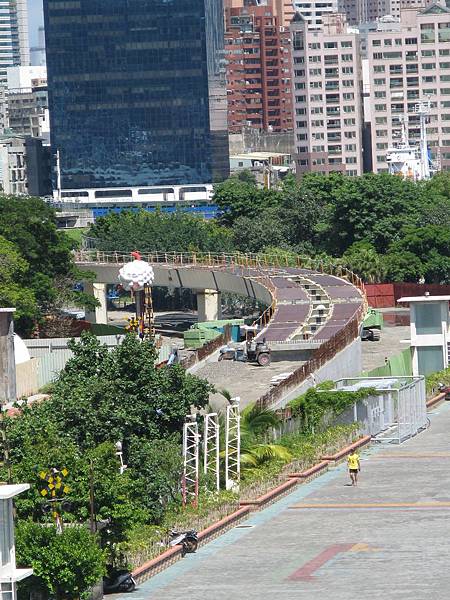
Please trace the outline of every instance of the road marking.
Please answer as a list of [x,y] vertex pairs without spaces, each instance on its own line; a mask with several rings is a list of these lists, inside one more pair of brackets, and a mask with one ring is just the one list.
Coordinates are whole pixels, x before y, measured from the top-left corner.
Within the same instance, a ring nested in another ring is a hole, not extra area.
[[292,573],[287,579],[291,581],[313,581],[314,579],[313,574],[324,565],[337,555],[351,550],[356,544],[351,543],[347,544],[342,543],[333,545],[323,551],[300,568]]
[[436,452],[436,453],[409,454],[379,454],[375,456],[371,457],[372,458],[380,459],[391,458],[405,458],[416,459],[439,458],[450,458],[450,453],[446,452],[447,453],[440,453]]
[[415,503],[399,502],[393,502],[391,503],[347,503],[339,504],[341,503],[307,504],[298,504],[288,507],[291,509],[353,509],[376,508],[450,508],[450,502],[419,502]]

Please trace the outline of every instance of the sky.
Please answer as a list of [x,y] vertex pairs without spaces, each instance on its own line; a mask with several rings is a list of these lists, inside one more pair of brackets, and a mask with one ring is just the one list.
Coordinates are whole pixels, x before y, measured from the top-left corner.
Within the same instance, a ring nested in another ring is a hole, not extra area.
[[37,45],[38,41],[37,33],[40,25],[43,25],[43,21],[42,0],[28,0],[29,20],[29,31],[30,45],[33,46]]

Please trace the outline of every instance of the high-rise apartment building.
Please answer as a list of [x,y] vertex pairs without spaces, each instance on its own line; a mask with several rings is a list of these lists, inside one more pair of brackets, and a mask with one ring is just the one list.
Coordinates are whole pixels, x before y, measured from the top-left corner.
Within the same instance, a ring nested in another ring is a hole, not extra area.
[[322,28],[325,16],[331,13],[336,13],[338,10],[338,0],[292,0],[293,5],[296,12],[301,14],[311,30],[318,30]]
[[227,70],[228,128],[231,133],[241,132],[244,127],[252,127],[259,130],[276,132],[292,130],[291,46],[289,30],[279,26],[278,17],[274,16],[270,6],[246,6],[246,7],[225,9],[226,23],[225,46]]
[[338,5],[339,11],[346,14],[347,20],[350,24],[358,24],[373,21],[385,15],[391,14],[391,4],[398,4],[400,0],[338,0]]
[[390,30],[386,29],[368,32],[368,59],[364,66],[369,96],[367,121],[371,123],[371,148],[366,150],[372,154],[372,169],[376,172],[387,171],[386,150],[401,139],[402,119],[407,115],[407,134],[411,142],[417,141],[420,135],[419,118],[416,112],[416,106],[419,101],[430,99],[431,109],[427,127],[428,143],[434,157],[440,161],[443,169],[450,169],[450,9],[438,4],[433,4],[423,9],[402,9],[400,23],[393,23]]
[[22,65],[29,65],[30,58],[29,51],[28,28],[28,21],[27,0],[0,0],[0,44],[1,48],[0,57],[0,84],[6,83],[7,67]]
[[310,171],[323,173],[340,172],[355,176],[362,174],[362,128],[361,65],[359,49],[359,35],[353,30],[349,30],[343,14],[323,15],[322,31],[311,31],[306,20],[298,13],[291,26],[293,51],[294,124],[297,169],[298,173]]
[[59,152],[62,189],[207,183],[224,180],[229,172],[225,63],[224,58],[224,25],[222,0],[105,0],[68,2],[64,0],[44,0],[46,45],[52,149]]

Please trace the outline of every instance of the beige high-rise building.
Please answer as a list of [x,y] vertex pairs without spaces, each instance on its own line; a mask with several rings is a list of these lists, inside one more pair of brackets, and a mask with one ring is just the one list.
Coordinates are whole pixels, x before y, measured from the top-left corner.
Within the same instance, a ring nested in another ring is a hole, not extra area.
[[394,22],[389,30],[388,23],[383,23],[383,30],[369,32],[367,40],[367,59],[364,64],[367,100],[365,121],[371,124],[371,144],[372,170],[376,172],[387,171],[386,154],[387,149],[401,140],[402,120],[407,115],[407,134],[410,142],[417,142],[420,136],[419,119],[415,108],[419,101],[430,100],[431,110],[427,125],[428,145],[434,158],[438,160],[444,169],[450,168],[450,9],[436,3],[422,9],[402,9],[400,24]]
[[354,176],[362,174],[362,123],[361,64],[359,48],[359,34],[348,29],[344,14],[323,15],[323,31],[311,31],[302,16],[297,14],[291,26],[293,53],[294,124],[297,170],[299,174],[310,171],[322,173],[341,172]]

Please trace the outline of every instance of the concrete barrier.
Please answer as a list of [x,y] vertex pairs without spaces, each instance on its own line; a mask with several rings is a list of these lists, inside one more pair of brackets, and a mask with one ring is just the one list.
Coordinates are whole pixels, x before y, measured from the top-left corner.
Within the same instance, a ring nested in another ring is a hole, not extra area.
[[332,455],[328,455],[322,456],[322,460],[334,465],[335,466],[341,462],[354,450],[360,449],[370,444],[371,440],[371,436],[364,436],[364,437],[343,449],[336,453]]

